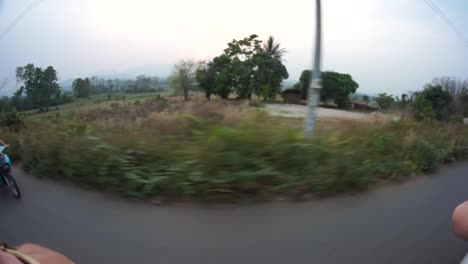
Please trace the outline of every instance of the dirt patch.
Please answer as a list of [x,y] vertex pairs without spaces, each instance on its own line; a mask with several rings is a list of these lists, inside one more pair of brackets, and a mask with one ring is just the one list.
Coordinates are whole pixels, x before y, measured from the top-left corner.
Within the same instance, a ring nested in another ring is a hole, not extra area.
[[[323,108],[318,108],[318,119],[327,120],[333,119],[344,120],[364,121],[375,120],[390,120],[394,118],[394,117],[384,114],[378,112],[368,113],[363,113],[346,111],[333,109]],[[302,105],[280,104],[270,104],[265,106],[270,114],[278,116],[291,117],[302,118],[306,117],[307,107]]]

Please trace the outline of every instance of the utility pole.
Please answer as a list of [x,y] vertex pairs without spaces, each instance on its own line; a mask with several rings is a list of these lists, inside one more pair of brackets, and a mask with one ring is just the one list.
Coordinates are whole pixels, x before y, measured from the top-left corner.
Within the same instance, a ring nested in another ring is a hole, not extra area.
[[320,91],[322,87],[321,80],[321,34],[322,36],[321,27],[321,0],[316,0],[316,41],[315,45],[314,66],[311,76],[308,92],[308,96],[307,113],[305,124],[305,136],[312,139],[315,128],[317,107],[318,107],[320,99]]

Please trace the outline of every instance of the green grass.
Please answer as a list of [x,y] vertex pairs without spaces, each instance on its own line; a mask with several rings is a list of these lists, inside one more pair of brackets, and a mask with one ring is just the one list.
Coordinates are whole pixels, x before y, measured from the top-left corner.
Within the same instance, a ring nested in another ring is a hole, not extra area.
[[170,92],[143,93],[137,93],[131,94],[123,92],[113,92],[109,101],[108,94],[102,94],[90,96],[89,98],[83,98],[75,99],[72,103],[61,105],[57,107],[51,107],[49,112],[38,112],[38,110],[36,109],[23,112],[28,115],[33,116],[33,118],[41,118],[50,115],[51,113],[55,113],[60,112],[60,113],[73,111],[80,110],[88,110],[109,107],[114,103],[119,102],[125,102],[129,104],[133,103],[137,100],[142,100],[146,99],[157,98],[158,96],[165,97],[169,96]]
[[468,156],[468,131],[464,126],[438,123],[418,123],[407,121],[367,124],[348,122],[319,122],[317,135],[312,141],[302,137],[302,120],[270,116],[262,110],[253,110],[242,103],[231,101],[216,101],[209,102],[196,100],[186,103],[179,99],[161,100],[133,97],[141,103],[115,102],[108,106],[85,107],[43,115],[39,118],[29,118],[26,122],[27,128],[18,133],[4,133],[5,140],[16,147],[10,149],[13,157],[21,159],[25,169],[43,177],[62,178],[98,189],[110,191],[133,197],[146,198],[161,196],[175,199],[190,198],[205,200],[221,200],[263,199],[278,196],[297,198],[311,195],[324,196],[364,190],[378,182],[403,180],[411,175],[432,172],[441,164],[464,159]]

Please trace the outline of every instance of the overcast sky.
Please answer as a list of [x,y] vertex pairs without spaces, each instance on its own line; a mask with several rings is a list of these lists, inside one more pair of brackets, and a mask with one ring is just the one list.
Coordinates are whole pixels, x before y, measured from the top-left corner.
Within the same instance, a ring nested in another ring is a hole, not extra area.
[[[302,70],[311,67],[314,27],[314,0],[238,0],[234,1],[216,0],[173,0],[169,1],[147,0],[45,0],[21,21],[0,43],[0,80],[6,76],[12,81],[9,89],[14,89],[14,68],[31,62],[39,66],[52,65],[59,73],[62,80],[91,75],[121,73],[134,69],[157,69],[146,65],[170,65],[183,58],[204,59],[213,57],[221,53],[227,42],[255,33],[265,40],[270,34],[279,39],[288,52],[285,57],[291,80],[297,80]],[[373,94],[383,92],[394,94],[417,90],[434,77],[445,75],[468,79],[468,48],[431,8],[422,0],[323,0],[324,18],[324,69],[350,73],[361,86],[358,91]],[[468,37],[468,0],[432,0],[450,17],[464,35]],[[0,33],[4,30],[33,0],[0,0]]]

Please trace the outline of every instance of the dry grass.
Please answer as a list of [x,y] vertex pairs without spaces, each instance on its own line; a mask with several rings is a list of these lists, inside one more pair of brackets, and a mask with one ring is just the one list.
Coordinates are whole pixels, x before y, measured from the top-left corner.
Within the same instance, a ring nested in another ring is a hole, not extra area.
[[155,128],[165,131],[170,131],[174,129],[180,129],[180,122],[184,117],[191,116],[198,118],[202,118],[216,121],[228,126],[237,126],[243,119],[252,114],[253,110],[246,106],[245,103],[236,101],[216,100],[207,101],[204,99],[193,99],[187,102],[178,96],[170,99],[164,100],[148,99],[139,104],[132,104],[115,102],[106,108],[82,109],[76,112],[74,118],[109,128],[113,125],[120,127],[131,127],[138,128],[142,127]]
[[17,157],[22,158],[25,167],[40,175],[52,177],[63,177],[105,190],[110,190],[136,197],[165,196],[211,198],[220,196],[220,189],[231,198],[271,195],[298,196],[307,194],[328,195],[344,192],[362,190],[380,180],[401,179],[413,173],[430,172],[441,163],[468,158],[468,136],[466,128],[439,123],[383,122],[378,118],[361,121],[342,119],[320,119],[316,137],[312,140],[302,137],[303,119],[268,115],[267,111],[249,106],[246,102],[231,100],[216,100],[194,99],[186,103],[181,97],[166,100],[147,99],[137,103],[119,102],[107,107],[85,110],[79,109],[69,116],[62,114],[38,121],[29,120],[25,131],[3,135],[18,147]]

